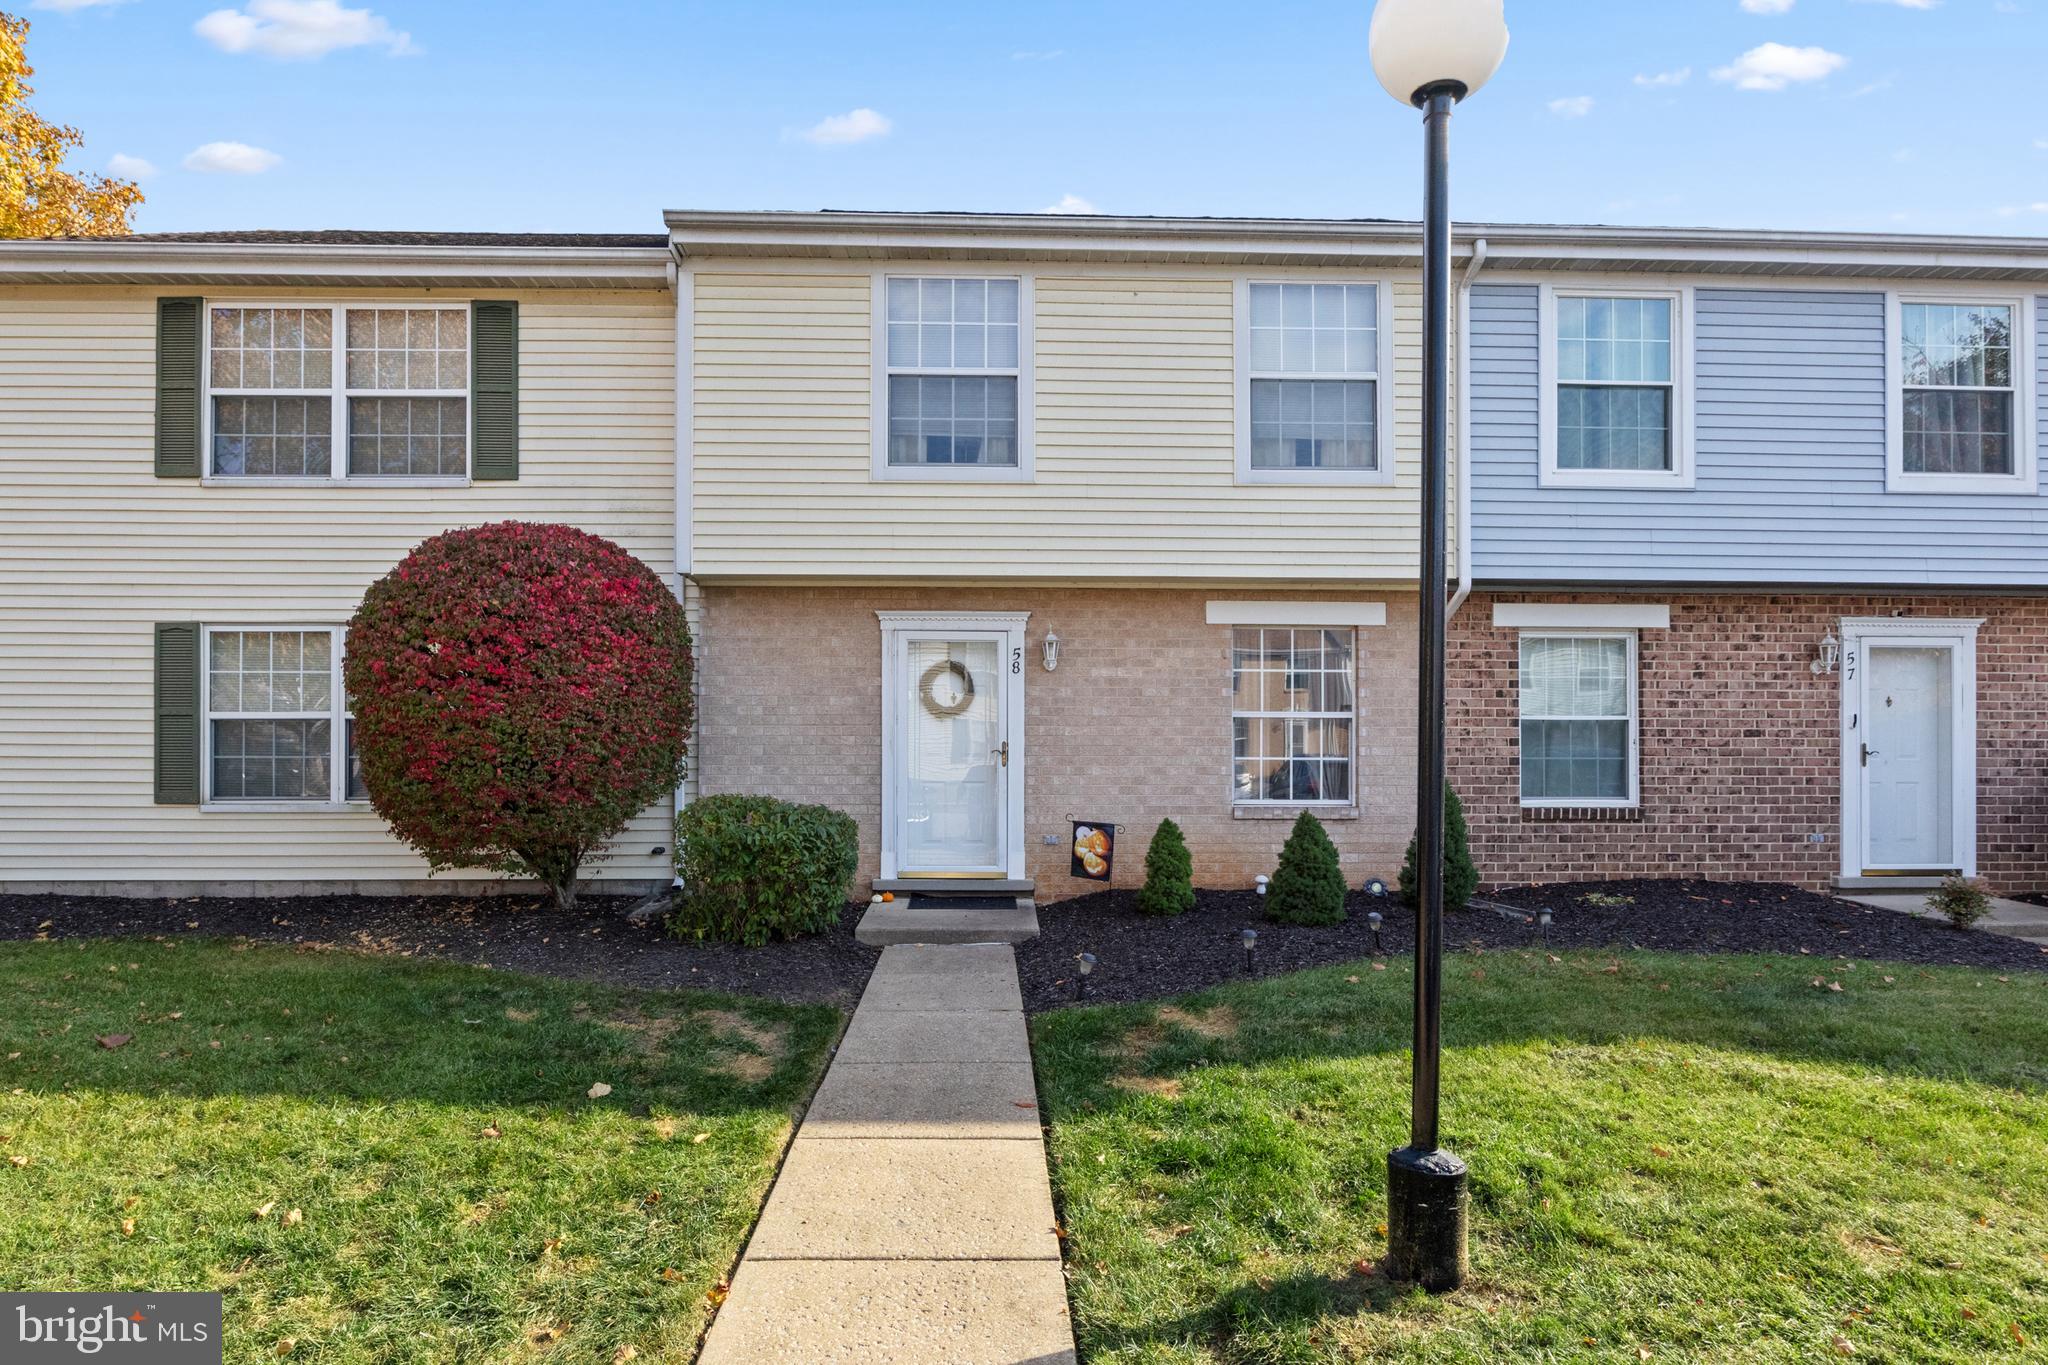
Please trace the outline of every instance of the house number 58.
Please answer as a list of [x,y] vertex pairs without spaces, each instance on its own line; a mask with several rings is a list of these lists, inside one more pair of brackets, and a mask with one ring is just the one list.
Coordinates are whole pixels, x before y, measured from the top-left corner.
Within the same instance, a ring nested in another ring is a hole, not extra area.
[[1016,648],[1012,650],[1011,667],[1012,675],[1021,674],[1021,668],[1022,648]]

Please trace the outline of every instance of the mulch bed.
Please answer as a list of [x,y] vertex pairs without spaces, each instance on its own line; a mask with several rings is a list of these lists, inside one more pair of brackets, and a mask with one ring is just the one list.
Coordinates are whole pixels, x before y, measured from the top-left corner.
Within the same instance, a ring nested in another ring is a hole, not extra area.
[[637,899],[585,895],[573,912],[554,911],[543,898],[519,896],[457,897],[316,896],[280,898],[143,899],[0,894],[0,939],[166,936],[239,937],[279,943],[310,944],[486,964],[494,968],[647,988],[692,988],[792,1001],[822,1001],[849,1006],[857,999],[880,952],[853,938],[861,907],[850,905],[833,932],[764,949],[695,944],[674,939],[656,925],[634,925],[622,917]]
[[[1861,906],[1779,884],[1636,880],[1522,887],[1489,893],[1486,900],[1533,913],[1543,907],[1554,912],[1548,943],[1555,949],[1635,948],[1698,953],[1751,952],[2048,971],[2048,949],[1986,932],[1959,933],[1943,924]],[[1261,976],[1361,958],[1374,953],[1367,913],[1381,911],[1385,951],[1401,955],[1412,951],[1414,917],[1402,904],[1353,893],[1342,925],[1309,927],[1266,922],[1254,892],[1202,891],[1193,911],[1167,920],[1139,914],[1132,891],[1109,891],[1039,908],[1041,937],[1017,950],[1026,1010],[1035,1011],[1075,1002],[1075,959],[1084,951],[1098,956],[1088,993],[1093,1002],[1153,1000],[1243,977],[1242,928],[1257,929],[1256,962]],[[1453,952],[1540,947],[1538,925],[1490,910],[1473,908],[1446,916],[1446,943]]]
[[[761,949],[687,943],[622,919],[630,898],[587,896],[575,912],[557,912],[536,897],[488,896],[143,899],[0,895],[0,939],[178,936],[235,937],[483,963],[495,968],[653,988],[688,987],[785,1000],[854,1004],[880,952],[852,937],[862,907],[851,904],[833,932]],[[2048,949],[1986,932],[1959,933],[1948,926],[1775,884],[1639,880],[1523,887],[1490,893],[1487,900],[1529,912],[1553,910],[1549,944],[1558,949],[1640,948],[1682,952],[1760,952],[2048,971]],[[1151,1000],[1194,991],[1243,976],[1242,928],[1257,929],[1256,966],[1261,976],[1368,957],[1376,951],[1366,915],[1381,911],[1385,953],[1411,952],[1414,917],[1397,902],[1352,894],[1345,923],[1323,928],[1270,923],[1252,892],[1203,891],[1189,913],[1165,919],[1139,914],[1132,891],[1108,891],[1039,908],[1041,937],[1017,948],[1025,1009],[1037,1011],[1074,1002],[1077,955],[1097,954],[1089,999],[1098,1002]],[[1446,940],[1453,952],[1539,947],[1535,923],[1476,907],[1447,917]]]

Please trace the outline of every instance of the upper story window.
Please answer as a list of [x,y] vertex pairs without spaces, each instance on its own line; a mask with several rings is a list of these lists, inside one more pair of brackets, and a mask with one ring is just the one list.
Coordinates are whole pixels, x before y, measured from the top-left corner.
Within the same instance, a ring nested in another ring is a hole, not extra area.
[[1354,800],[1355,634],[1351,629],[1236,627],[1232,639],[1233,802],[1242,805],[1350,805]]
[[1545,288],[1540,478],[1547,485],[1622,487],[1685,485],[1691,482],[1690,424],[1685,404],[1686,310],[1683,292],[1618,292]]
[[1894,296],[1892,303],[1895,344],[1888,482],[1893,488],[1956,492],[2024,492],[2033,489],[2035,465],[2031,421],[2031,326],[2029,300],[2017,298],[1926,298]]
[[1024,477],[1028,471],[1029,345],[1027,281],[1017,277],[893,277],[885,277],[881,291],[880,384],[884,420],[878,423],[877,477]]
[[208,472],[213,478],[314,480],[381,479],[460,481],[469,473],[469,309],[464,304],[308,306],[225,303],[209,305],[206,359]]
[[1240,420],[1239,479],[1245,482],[1390,482],[1390,462],[1383,455],[1383,433],[1389,429],[1383,355],[1385,294],[1379,283],[1249,282],[1239,295]]

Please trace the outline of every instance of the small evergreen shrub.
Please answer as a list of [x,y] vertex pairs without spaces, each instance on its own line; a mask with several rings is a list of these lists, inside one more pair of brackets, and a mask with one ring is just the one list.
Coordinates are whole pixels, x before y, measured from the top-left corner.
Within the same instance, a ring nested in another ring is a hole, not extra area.
[[675,866],[684,883],[668,927],[677,937],[735,942],[750,946],[827,930],[839,920],[857,864],[858,830],[852,817],[824,806],[787,803],[766,796],[723,794],[693,800],[676,819]]
[[1192,909],[1196,903],[1192,880],[1192,860],[1182,832],[1171,818],[1161,821],[1149,845],[1145,860],[1145,882],[1137,896],[1137,907],[1142,913],[1164,916],[1178,915]]
[[[1444,902],[1446,910],[1454,911],[1464,909],[1477,891],[1480,878],[1470,850],[1469,831],[1461,802],[1453,789],[1445,787],[1444,876]],[[1419,897],[1419,872],[1417,860],[1417,838],[1411,837],[1398,880],[1398,889],[1401,899],[1410,906],[1416,905]]]
[[1930,909],[1942,915],[1958,930],[1967,930],[1991,912],[1990,898],[1981,883],[1955,874],[1944,879],[1939,889],[1928,897],[1927,904]]
[[1311,812],[1301,812],[1281,852],[1278,866],[1268,885],[1266,913],[1272,920],[1311,925],[1335,924],[1344,920],[1346,887],[1337,850],[1320,821]]

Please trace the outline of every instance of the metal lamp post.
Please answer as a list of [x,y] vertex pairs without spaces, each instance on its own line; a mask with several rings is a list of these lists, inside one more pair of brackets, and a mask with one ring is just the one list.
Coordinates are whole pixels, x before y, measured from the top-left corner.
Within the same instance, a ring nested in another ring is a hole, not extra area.
[[1390,1273],[1434,1292],[1457,1288],[1465,1277],[1469,1196],[1466,1164],[1439,1145],[1440,1040],[1445,759],[1446,507],[1449,396],[1449,319],[1451,291],[1448,131],[1453,107],[1481,87],[1498,68],[1509,43],[1502,0],[1377,0],[1369,41],[1375,73],[1391,96],[1423,110],[1425,134],[1423,452],[1419,655],[1418,890],[1414,1000],[1410,1143],[1388,1156]]

